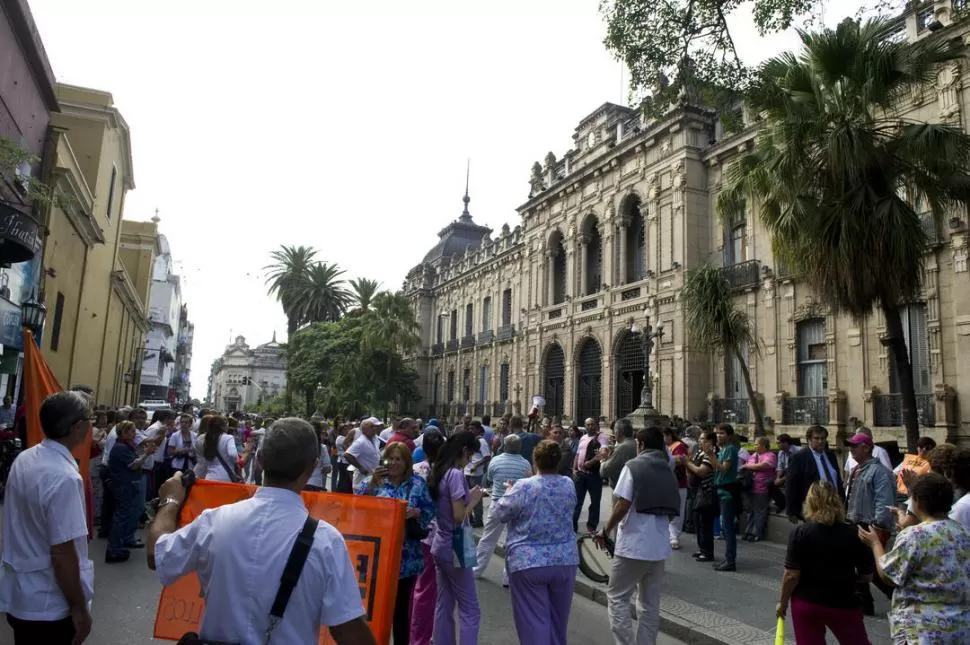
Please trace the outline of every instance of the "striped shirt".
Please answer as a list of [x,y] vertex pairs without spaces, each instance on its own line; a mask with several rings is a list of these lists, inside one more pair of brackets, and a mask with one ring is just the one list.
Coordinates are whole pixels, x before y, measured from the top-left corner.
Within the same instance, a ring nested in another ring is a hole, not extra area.
[[491,460],[488,466],[486,480],[492,482],[492,491],[491,495],[493,502],[505,495],[505,482],[514,481],[531,476],[532,472],[529,462],[519,454],[509,453],[502,453]]

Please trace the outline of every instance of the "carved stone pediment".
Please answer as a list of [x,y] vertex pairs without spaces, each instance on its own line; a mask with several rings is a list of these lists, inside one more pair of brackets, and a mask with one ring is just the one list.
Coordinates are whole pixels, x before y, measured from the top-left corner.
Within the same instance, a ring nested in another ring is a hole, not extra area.
[[829,311],[828,307],[816,301],[812,297],[808,297],[804,303],[796,308],[793,313],[791,319],[795,323],[810,319],[824,317],[828,315]]

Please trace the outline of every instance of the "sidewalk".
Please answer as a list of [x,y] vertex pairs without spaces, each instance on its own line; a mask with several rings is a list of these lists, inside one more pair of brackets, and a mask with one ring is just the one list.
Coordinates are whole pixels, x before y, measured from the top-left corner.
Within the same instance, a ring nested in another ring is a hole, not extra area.
[[[695,562],[690,555],[697,543],[693,534],[684,534],[681,538],[682,549],[673,553],[666,563],[666,576],[661,604],[661,631],[691,645],[773,645],[776,620],[774,613],[780,592],[785,546],[770,542],[749,543],[738,541],[737,572],[715,572],[710,564]],[[891,645],[886,614],[889,608],[888,600],[873,587],[877,616],[865,620],[869,637],[873,645]],[[575,593],[606,606],[606,585],[594,583],[577,570]],[[612,492],[604,487],[600,526],[605,522]],[[790,621],[786,621],[786,642],[795,642]],[[715,544],[715,554],[723,554],[724,543],[718,540]],[[495,552],[504,557],[504,536]],[[589,502],[588,498],[579,525],[583,527]]]

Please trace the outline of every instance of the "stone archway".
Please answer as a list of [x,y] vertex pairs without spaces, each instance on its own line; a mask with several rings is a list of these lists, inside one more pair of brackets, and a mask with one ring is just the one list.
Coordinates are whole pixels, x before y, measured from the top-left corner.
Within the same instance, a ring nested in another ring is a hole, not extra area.
[[564,412],[565,370],[565,356],[562,347],[558,344],[553,344],[548,348],[543,365],[543,395],[546,401],[545,414],[561,418]]
[[575,420],[577,424],[590,417],[599,418],[602,412],[602,350],[599,343],[593,338],[587,338],[580,347],[576,359],[576,377],[577,381],[576,394],[576,415]]
[[616,418],[625,417],[638,407],[640,403],[641,394],[644,383],[645,365],[641,333],[626,330],[616,344],[615,359],[616,371],[615,392]]

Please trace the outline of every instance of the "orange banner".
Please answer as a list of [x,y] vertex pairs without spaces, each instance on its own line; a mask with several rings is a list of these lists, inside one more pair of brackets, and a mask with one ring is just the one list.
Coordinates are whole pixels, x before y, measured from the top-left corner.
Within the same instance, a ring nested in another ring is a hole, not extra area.
[[[378,643],[389,643],[400,565],[406,506],[403,502],[384,498],[328,493],[305,493],[301,495],[312,517],[329,522],[344,536],[355,571],[358,575],[359,590],[368,623]],[[178,640],[187,632],[199,632],[205,605],[197,575],[190,574],[163,588],[154,625],[154,638]],[[182,509],[180,519],[182,526],[188,524],[206,509],[236,502],[251,497],[257,486],[201,480],[193,486],[188,499]],[[319,645],[335,645],[327,629],[321,629]]]
[[903,471],[908,470],[912,470],[918,475],[926,474],[930,472],[930,465],[928,461],[916,455],[910,454],[905,454],[897,478],[897,490],[899,494],[908,496],[909,492],[903,478]]

